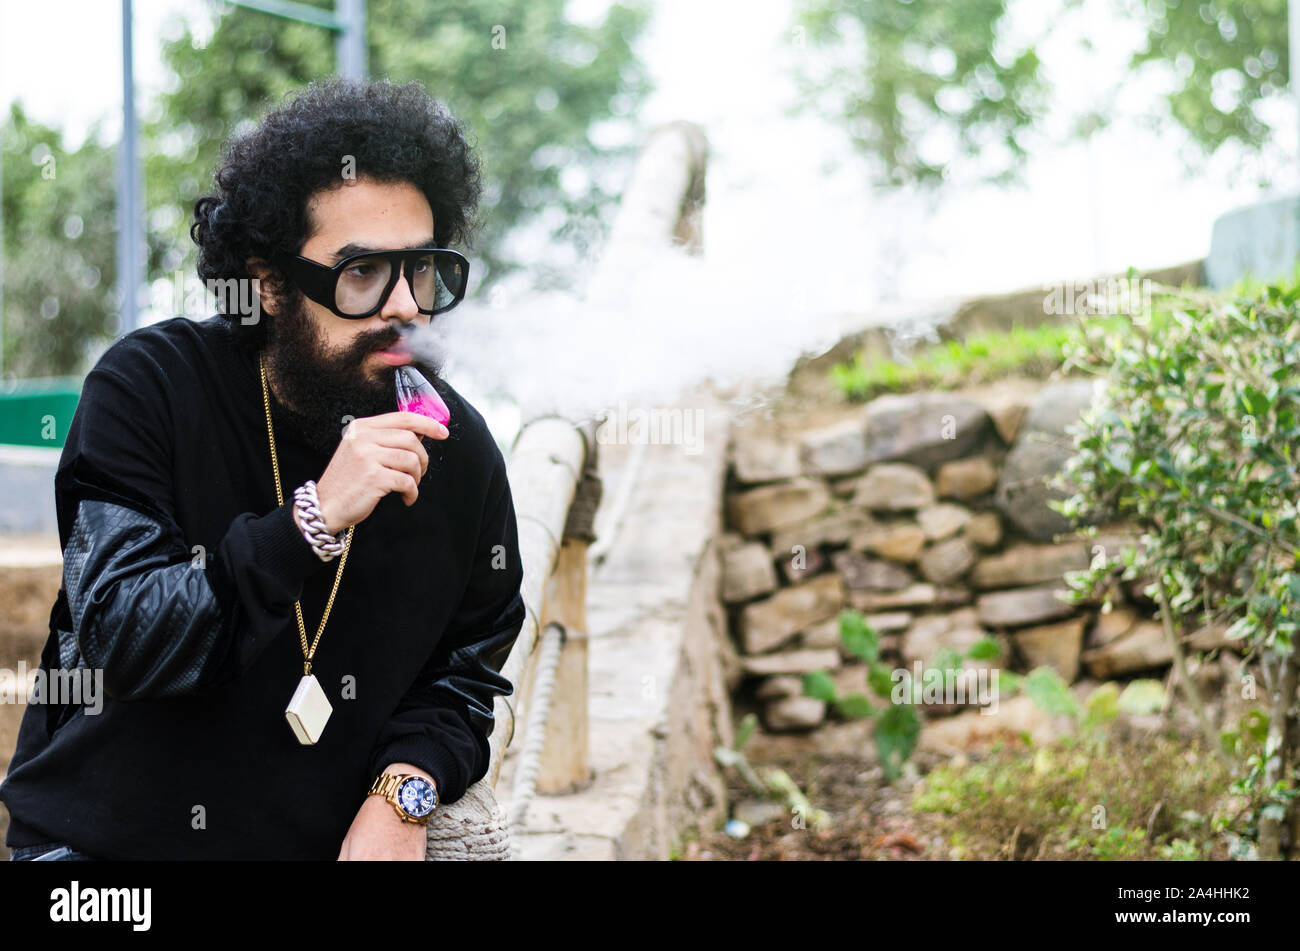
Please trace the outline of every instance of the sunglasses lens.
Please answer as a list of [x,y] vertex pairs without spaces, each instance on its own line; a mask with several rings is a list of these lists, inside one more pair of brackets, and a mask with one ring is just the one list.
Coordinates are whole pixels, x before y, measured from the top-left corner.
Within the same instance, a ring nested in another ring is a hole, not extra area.
[[467,277],[466,269],[459,257],[448,254],[435,254],[434,259],[433,291],[430,303],[419,302],[422,309],[432,309],[435,314],[451,308],[464,297],[466,291]]
[[348,315],[362,315],[374,309],[378,304],[388,283],[392,268],[388,261],[381,257],[357,259],[346,266],[339,276],[335,291],[335,304],[341,312]]
[[[432,251],[403,256],[404,270],[417,306],[423,312],[436,314],[451,308],[465,296],[468,271],[460,257],[443,252]],[[355,259],[339,273],[335,291],[335,306],[344,316],[359,317],[369,315],[379,307],[392,275],[392,263],[388,257],[375,256]]]

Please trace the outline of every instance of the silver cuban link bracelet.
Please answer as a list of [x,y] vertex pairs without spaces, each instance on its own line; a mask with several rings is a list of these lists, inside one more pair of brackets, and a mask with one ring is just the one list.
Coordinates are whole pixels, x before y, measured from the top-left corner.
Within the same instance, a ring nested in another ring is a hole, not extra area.
[[346,534],[346,530],[333,535],[327,530],[320,507],[314,480],[309,480],[294,490],[294,506],[298,515],[304,537],[322,561],[329,561],[343,553]]

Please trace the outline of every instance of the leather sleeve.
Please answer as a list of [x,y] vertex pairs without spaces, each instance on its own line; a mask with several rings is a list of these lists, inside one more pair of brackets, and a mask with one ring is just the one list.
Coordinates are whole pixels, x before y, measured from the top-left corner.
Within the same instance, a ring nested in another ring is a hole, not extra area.
[[496,481],[500,487],[497,503],[482,524],[470,580],[457,611],[430,658],[380,732],[371,760],[371,775],[379,775],[390,763],[403,762],[420,767],[434,778],[440,802],[453,803],[488,772],[489,738],[494,727],[493,705],[496,695],[511,696],[514,686],[500,672],[526,618],[521,590],[522,574],[515,513],[502,459]]
[[223,614],[204,571],[187,560],[176,562],[163,525],[148,516],[117,504],[92,499],[81,502],[71,536],[64,552],[64,584],[80,663],[104,670],[106,693],[121,700],[178,695],[217,678],[229,659],[229,641],[222,644]]
[[172,512],[171,421],[165,409],[172,396],[143,362],[126,365],[127,353],[117,350],[86,377],[56,478],[56,496],[64,542],[62,611],[56,611],[61,664],[102,669],[106,695],[119,700],[155,699],[195,693],[238,676],[286,625],[306,578],[322,564],[294,524],[289,503],[262,515],[249,512],[238,515],[215,550],[206,552],[189,546]]

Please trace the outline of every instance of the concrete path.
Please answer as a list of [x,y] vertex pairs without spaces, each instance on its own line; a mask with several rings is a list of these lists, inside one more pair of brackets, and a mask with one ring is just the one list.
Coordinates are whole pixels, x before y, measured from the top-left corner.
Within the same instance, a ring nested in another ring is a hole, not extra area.
[[[728,405],[710,393],[694,392],[674,405],[697,415],[697,437],[692,444],[647,444],[625,513],[604,563],[590,568],[588,584],[590,754],[593,776],[587,787],[566,795],[535,795],[517,849],[522,860],[669,859],[682,826],[718,814],[723,805],[721,781],[711,759],[714,744],[731,741],[729,703],[719,660],[719,640],[727,635],[716,601],[717,565],[711,542],[717,534],[730,415]],[[602,443],[598,452],[604,493],[595,526],[598,539],[607,537],[635,445]],[[508,811],[521,736],[506,754],[496,792],[503,809]]]

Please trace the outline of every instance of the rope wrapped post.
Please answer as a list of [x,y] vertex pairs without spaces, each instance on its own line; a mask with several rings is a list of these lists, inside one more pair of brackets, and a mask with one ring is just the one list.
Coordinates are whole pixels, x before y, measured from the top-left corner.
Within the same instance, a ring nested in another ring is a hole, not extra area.
[[511,841],[507,827],[507,820],[496,800],[492,787],[485,779],[470,786],[464,795],[455,802],[436,810],[427,827],[426,861],[506,861],[511,859]]
[[532,698],[526,726],[524,747],[520,754],[512,795],[508,824],[513,859],[519,859],[517,843],[522,832],[526,814],[535,793],[546,737],[546,726],[550,716],[557,669],[566,634],[561,625],[551,622],[544,631],[532,688]]

